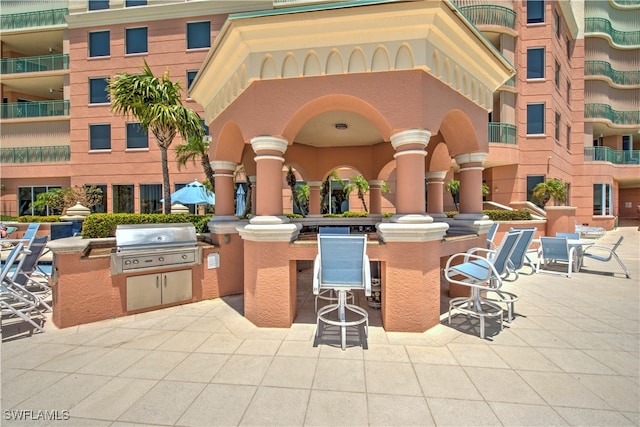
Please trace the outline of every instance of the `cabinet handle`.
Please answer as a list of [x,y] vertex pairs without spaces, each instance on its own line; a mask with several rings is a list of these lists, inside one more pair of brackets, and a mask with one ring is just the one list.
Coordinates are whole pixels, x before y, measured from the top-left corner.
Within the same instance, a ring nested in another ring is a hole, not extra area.
[[164,279],[164,286],[166,289],[167,285],[167,277],[165,274]]
[[156,276],[156,288],[159,288],[159,276]]

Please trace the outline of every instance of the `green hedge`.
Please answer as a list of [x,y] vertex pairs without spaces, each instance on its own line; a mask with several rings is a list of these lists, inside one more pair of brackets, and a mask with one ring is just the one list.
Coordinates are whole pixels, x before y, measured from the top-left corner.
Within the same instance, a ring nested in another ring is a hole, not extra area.
[[60,219],[60,215],[38,216],[32,216],[26,215],[28,216],[21,216],[17,218],[17,221],[23,223],[50,223],[63,221]]
[[195,227],[197,233],[209,233],[207,222],[212,217],[208,215],[176,214],[102,214],[92,214],[86,217],[83,224],[82,233],[82,238],[98,238],[111,237],[115,236],[116,227],[120,224],[148,224],[171,223],[192,223]]
[[[483,213],[489,217],[493,221],[523,221],[532,220],[530,211],[526,210],[484,210]],[[444,212],[448,218],[452,218],[460,212],[454,211]]]

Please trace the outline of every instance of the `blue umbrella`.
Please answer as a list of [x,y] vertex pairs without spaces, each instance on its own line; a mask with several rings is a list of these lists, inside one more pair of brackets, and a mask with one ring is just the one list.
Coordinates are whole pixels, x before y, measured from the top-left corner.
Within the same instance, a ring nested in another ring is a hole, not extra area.
[[[188,184],[184,187],[171,194],[171,204],[179,203],[184,204],[207,205],[215,205],[215,194],[207,189],[196,180],[193,182]],[[164,202],[164,199],[160,201]]]
[[238,187],[236,193],[236,215],[238,216],[242,216],[244,212],[246,206],[245,197],[245,192],[242,185],[238,185]]

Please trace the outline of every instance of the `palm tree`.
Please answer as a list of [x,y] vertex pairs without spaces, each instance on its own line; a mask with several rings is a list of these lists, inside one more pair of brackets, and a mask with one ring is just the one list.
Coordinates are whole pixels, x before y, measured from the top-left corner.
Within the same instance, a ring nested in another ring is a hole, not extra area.
[[544,208],[549,201],[553,200],[558,203],[562,204],[566,203],[567,195],[567,190],[565,184],[559,179],[549,179],[538,184],[534,188],[532,194],[532,201]]
[[344,187],[344,192],[347,199],[352,191],[357,190],[358,197],[362,203],[365,211],[368,212],[368,210],[364,196],[369,191],[370,187],[368,181],[361,175],[351,177],[351,182]]
[[295,174],[291,166],[289,164],[287,173],[286,178],[287,183],[291,190],[291,195],[294,206],[301,215],[305,216],[300,203],[296,189],[296,185],[297,181]]
[[210,144],[208,136],[198,138],[196,135],[190,135],[188,138],[186,143],[181,144],[176,147],[176,158],[179,171],[189,161],[195,164],[196,159],[199,159],[206,177],[211,185],[211,189],[215,192],[215,187],[214,172],[210,164],[210,160],[208,154]]
[[[453,180],[446,184],[445,189],[450,192],[453,198],[454,204],[457,210],[459,210],[459,197],[458,197],[460,189],[460,180]],[[486,196],[489,194],[490,190],[487,184],[483,182],[482,185],[482,196]]]
[[155,77],[145,60],[141,74],[118,73],[115,77],[108,79],[108,88],[112,111],[123,116],[131,116],[138,120],[142,128],[146,131],[151,131],[161,152],[163,178],[164,212],[170,213],[171,199],[167,151],[174,138],[179,133],[185,141],[191,135],[201,139],[204,135],[204,130],[199,115],[194,111],[182,105],[180,83],[170,81],[168,69],[160,78]]

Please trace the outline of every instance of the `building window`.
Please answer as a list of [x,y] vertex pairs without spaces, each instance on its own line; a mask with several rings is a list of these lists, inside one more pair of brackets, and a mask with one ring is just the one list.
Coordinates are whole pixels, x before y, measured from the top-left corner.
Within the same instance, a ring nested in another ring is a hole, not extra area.
[[566,93],[567,104],[570,105],[571,103],[571,81],[567,79],[567,95]]
[[109,0],[89,0],[88,3],[88,10],[98,10],[109,9]]
[[527,79],[543,79],[545,76],[545,48],[528,48],[527,51]]
[[611,184],[593,184],[593,215],[612,215],[613,197],[613,193]]
[[148,51],[147,31],[148,31],[147,27],[141,27],[137,28],[126,28],[126,54],[132,54],[147,53]]
[[567,134],[567,138],[566,143],[567,150],[570,150],[571,140],[571,126],[569,125],[567,125],[566,130]]
[[545,133],[545,120],[544,122],[545,104],[543,103],[537,103],[535,104],[527,104],[527,135],[541,135]]
[[566,51],[567,57],[567,58],[571,59],[571,42],[569,38],[568,37],[564,40],[566,40],[566,47],[567,53]]
[[147,5],[147,0],[126,0],[125,3],[125,7],[131,7],[142,6]]
[[561,118],[561,114],[557,112],[555,114],[555,137],[556,141],[560,142],[560,132]]
[[197,22],[187,23],[187,49],[208,48],[211,44],[211,40],[210,21],[203,21],[201,22]]
[[162,199],[162,184],[140,184],[140,213],[162,213],[162,204],[160,200]]
[[36,209],[33,205],[39,194],[43,194],[55,189],[61,189],[61,186],[29,186],[27,187],[18,187],[18,216],[23,216],[27,215],[32,216],[43,216],[60,214],[62,213],[47,206],[42,209]]
[[557,11],[557,10],[554,9],[553,12],[554,17],[554,21],[555,33],[558,38],[560,37],[561,29],[561,21],[560,16]]
[[191,71],[187,71],[187,89],[189,89],[195,78],[197,73],[197,70],[193,70]]
[[545,23],[544,15],[544,11],[545,7],[544,0],[527,0],[527,24],[540,23]]
[[90,124],[89,127],[89,150],[111,150],[111,128],[110,124]]
[[532,197],[533,191],[536,186],[540,183],[542,183],[546,180],[544,175],[528,175],[527,178],[527,201],[532,202],[533,202]]
[[148,132],[144,130],[140,123],[126,123],[126,149],[148,149]]
[[134,213],[134,185],[113,185],[112,189],[113,193],[113,213]]
[[89,104],[98,104],[109,103],[108,90],[107,92],[108,83],[106,78],[89,78]]
[[561,70],[561,66],[556,60],[555,62],[555,84],[558,89],[560,88],[560,82]]
[[102,192],[101,196],[101,200],[96,204],[90,207],[91,213],[106,213],[107,191],[107,185],[101,184],[86,184],[86,187],[90,188],[91,187],[95,187],[101,190]]
[[89,32],[89,57],[101,57],[110,56],[110,31],[105,31]]
[[206,126],[205,120],[201,120],[201,123],[204,129],[204,131],[205,135],[209,135],[209,128],[207,124]]

